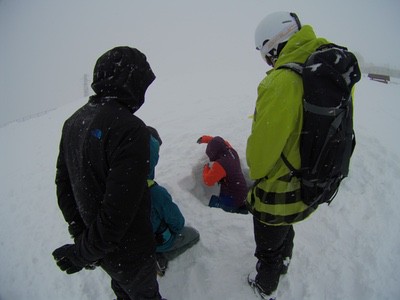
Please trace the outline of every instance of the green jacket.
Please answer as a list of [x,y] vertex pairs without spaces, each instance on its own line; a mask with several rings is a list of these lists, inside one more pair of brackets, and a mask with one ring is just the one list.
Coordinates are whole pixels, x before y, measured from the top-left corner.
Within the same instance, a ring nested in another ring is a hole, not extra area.
[[309,55],[315,51],[321,45],[329,43],[326,39],[317,38],[311,26],[305,25],[302,29],[291,37],[281,52],[273,70],[269,71],[267,76],[262,80],[258,87],[258,96],[256,104],[251,133],[247,142],[246,156],[251,178],[255,182],[247,197],[247,205],[250,212],[260,221],[270,225],[285,225],[294,223],[302,220],[309,216],[315,209],[306,205],[301,200],[299,178],[289,176],[290,171],[281,158],[282,152],[295,168],[300,168],[300,159],[299,146],[303,115],[302,110],[303,85],[301,77],[294,72],[286,69],[276,69],[281,65],[291,62],[304,63]]

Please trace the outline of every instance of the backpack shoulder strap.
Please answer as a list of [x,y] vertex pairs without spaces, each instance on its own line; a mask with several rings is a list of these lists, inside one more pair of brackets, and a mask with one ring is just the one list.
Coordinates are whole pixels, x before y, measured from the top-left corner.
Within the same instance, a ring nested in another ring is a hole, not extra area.
[[301,76],[302,76],[304,65],[299,63],[294,62],[290,62],[292,63],[288,63],[280,66],[276,69],[288,69],[293,71]]
[[[292,71],[296,73],[301,76],[302,76],[304,67],[304,64],[293,62],[279,66],[277,69],[287,69]],[[301,173],[301,170],[298,170],[294,168],[292,164],[291,164],[283,153],[282,151],[281,156],[281,158],[290,171],[290,175],[289,176],[290,178],[294,176],[297,177],[299,177]]]

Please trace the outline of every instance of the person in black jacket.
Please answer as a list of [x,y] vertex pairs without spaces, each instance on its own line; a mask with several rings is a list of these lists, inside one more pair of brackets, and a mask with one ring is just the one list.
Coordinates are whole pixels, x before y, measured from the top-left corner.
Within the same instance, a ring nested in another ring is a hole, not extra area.
[[74,244],[67,244],[55,250],[53,255],[60,269],[70,274],[99,265],[110,275],[112,288],[119,299],[161,299],[157,281],[155,259],[155,244],[150,217],[151,204],[147,184],[147,178],[149,171],[149,133],[145,124],[134,114],[144,102],[146,90],[155,78],[144,54],[135,48],[125,47],[117,47],[108,51],[97,60],[94,70],[92,88],[96,94],[90,97],[89,102],[74,113],[65,123],[63,127],[57,166],[56,181],[58,204],[67,223],[69,231],[74,240]]

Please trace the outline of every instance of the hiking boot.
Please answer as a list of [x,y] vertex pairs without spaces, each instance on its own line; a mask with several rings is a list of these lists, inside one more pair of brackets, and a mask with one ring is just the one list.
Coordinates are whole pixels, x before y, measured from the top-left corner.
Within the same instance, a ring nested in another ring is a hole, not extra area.
[[156,266],[157,274],[160,276],[164,276],[168,265],[168,261],[165,256],[161,253],[156,253]]
[[263,289],[257,282],[256,279],[257,272],[255,271],[248,275],[248,284],[249,284],[251,288],[253,288],[255,294],[259,296],[263,299],[270,300],[276,300],[276,290],[270,293],[268,293],[265,291]]

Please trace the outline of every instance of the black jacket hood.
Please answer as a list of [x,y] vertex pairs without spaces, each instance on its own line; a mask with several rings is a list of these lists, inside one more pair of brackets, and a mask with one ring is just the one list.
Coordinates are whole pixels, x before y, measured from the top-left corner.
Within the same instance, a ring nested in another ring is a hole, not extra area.
[[92,88],[97,95],[91,97],[90,102],[101,102],[101,98],[114,98],[126,105],[134,112],[144,103],[145,97],[145,93],[148,87],[154,80],[155,76],[147,60],[145,55],[136,49],[125,46],[121,46],[112,49],[103,54],[97,61],[94,68]]

